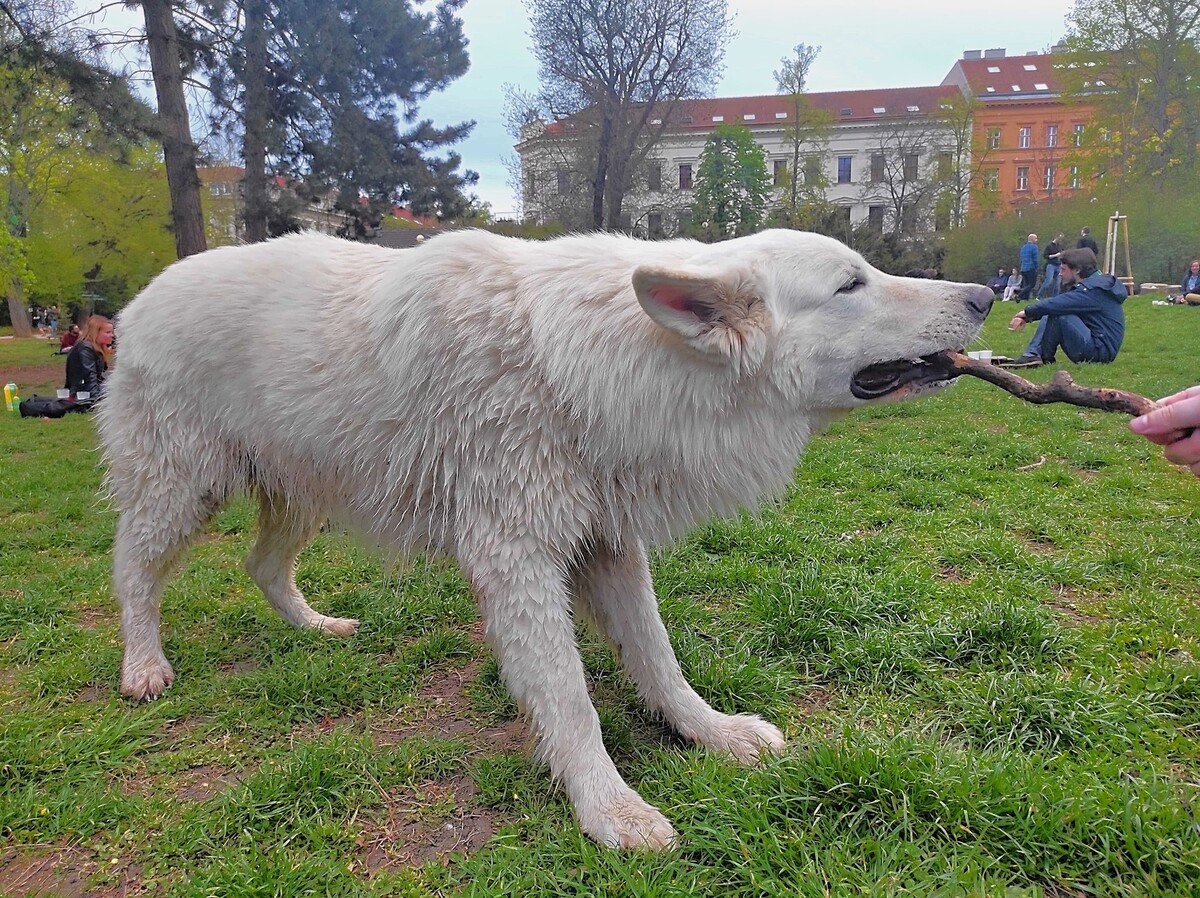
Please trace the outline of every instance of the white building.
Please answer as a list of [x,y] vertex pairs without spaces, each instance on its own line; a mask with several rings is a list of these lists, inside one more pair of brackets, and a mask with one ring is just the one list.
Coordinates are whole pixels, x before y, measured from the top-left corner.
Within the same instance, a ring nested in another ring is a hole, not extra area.
[[[844,210],[849,226],[867,222],[881,229],[907,211],[905,193],[922,204],[920,228],[934,225],[928,187],[939,164],[945,165],[955,135],[945,119],[949,102],[962,96],[957,85],[933,86],[805,94],[808,105],[825,111],[829,123],[822,143],[801,147],[803,176],[823,186],[825,198]],[[747,126],[766,153],[768,170],[780,186],[786,183],[794,154],[789,130],[794,118],[793,100],[788,94],[691,100],[680,104],[647,161],[658,161],[637,174],[623,206],[623,225],[638,234],[653,236],[677,234],[690,212],[692,183],[708,133],[723,122]],[[577,123],[562,121],[528,128],[516,148],[521,162],[524,216],[539,224],[556,218],[568,201],[591,203],[590,173],[572,170],[570,146],[578,138]]]

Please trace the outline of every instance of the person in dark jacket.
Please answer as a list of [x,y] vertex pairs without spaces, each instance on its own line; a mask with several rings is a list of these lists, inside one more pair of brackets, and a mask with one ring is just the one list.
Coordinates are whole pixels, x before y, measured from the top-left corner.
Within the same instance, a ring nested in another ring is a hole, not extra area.
[[78,341],[72,348],[66,360],[66,388],[74,396],[81,392],[89,392],[91,401],[97,401],[103,394],[105,376],[112,361],[113,325],[109,319],[100,315],[92,315],[87,320]]
[[1039,299],[1055,295],[1060,292],[1060,257],[1063,247],[1064,234],[1060,233],[1044,248],[1045,265],[1042,284],[1037,297]]
[[1036,282],[1039,257],[1038,240],[1038,234],[1028,234],[1027,243],[1022,246],[1019,253],[1020,271],[1022,279],[1022,286],[1018,298],[1022,300],[1028,300]]
[[1054,361],[1057,349],[1061,346],[1071,361],[1108,363],[1115,359],[1123,340],[1125,322],[1122,304],[1128,296],[1125,286],[1113,276],[1096,272],[1096,256],[1091,250],[1076,248],[1061,253],[1061,279],[1065,292],[1029,305],[1012,319],[1009,330],[1018,331],[1029,321],[1040,322],[1037,331],[1024,353],[1014,364],[1031,366]]
[[1099,249],[1095,241],[1091,236],[1089,227],[1083,227],[1081,230],[1081,235],[1077,243],[1076,248],[1083,248],[1090,249],[1094,255],[1098,256]]

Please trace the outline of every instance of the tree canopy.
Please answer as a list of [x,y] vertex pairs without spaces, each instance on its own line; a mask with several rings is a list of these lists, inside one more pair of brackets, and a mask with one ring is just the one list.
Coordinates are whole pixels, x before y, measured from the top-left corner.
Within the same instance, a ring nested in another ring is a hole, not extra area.
[[709,239],[722,239],[743,236],[763,228],[771,186],[767,171],[764,151],[746,126],[724,123],[717,126],[707,140],[699,161],[694,188],[693,224],[699,236]]

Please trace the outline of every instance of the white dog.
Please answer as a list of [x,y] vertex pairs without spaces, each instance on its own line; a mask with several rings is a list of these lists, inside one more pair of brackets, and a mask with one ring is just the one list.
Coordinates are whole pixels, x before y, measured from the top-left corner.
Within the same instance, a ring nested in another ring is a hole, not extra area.
[[231,494],[252,486],[261,498],[260,532],[246,566],[272,606],[292,625],[349,636],[359,622],[315,612],[296,587],[295,559],[327,516],[396,552],[422,550],[454,557],[471,583],[507,687],[537,728],[542,755],[569,795],[583,830],[605,845],[668,847],[675,836],[667,819],[626,784],[605,751],[575,642],[573,615],[584,612],[614,646],[643,699],[684,736],[747,763],[784,745],[780,730],[756,716],[719,714],[685,682],[658,612],[646,547],[784,492],[805,442],[831,419],[866,401],[925,393],[950,376],[920,356],[962,347],[976,335],[994,297],[986,287],[890,277],[835,240],[794,231],[771,231],[711,246],[688,241],[646,242],[604,234],[532,243],[474,231],[443,235],[413,250],[393,251],[310,234],[204,253],[168,268],[120,315],[119,358],[98,415],[112,493],[120,513],[113,563],[125,642],[121,691],[139,700],[157,697],[174,679],[160,642],[160,601],[165,579],[187,543]]

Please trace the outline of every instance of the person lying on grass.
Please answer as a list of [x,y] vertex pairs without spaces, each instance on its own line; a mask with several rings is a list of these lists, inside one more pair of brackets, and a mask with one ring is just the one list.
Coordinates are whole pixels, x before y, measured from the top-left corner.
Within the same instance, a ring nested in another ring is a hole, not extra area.
[[1039,321],[1038,329],[1025,351],[1014,364],[1030,367],[1055,361],[1055,353],[1060,346],[1072,362],[1110,362],[1114,360],[1123,342],[1125,320],[1122,305],[1127,297],[1127,289],[1114,276],[1097,272],[1095,254],[1090,249],[1076,249],[1062,251],[1060,276],[1064,293],[1029,304],[1011,320],[1009,330],[1021,330],[1028,321]]

